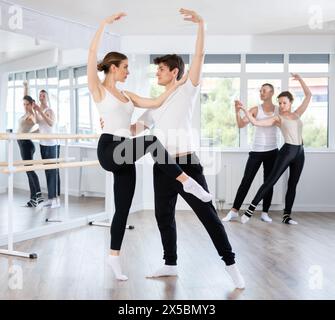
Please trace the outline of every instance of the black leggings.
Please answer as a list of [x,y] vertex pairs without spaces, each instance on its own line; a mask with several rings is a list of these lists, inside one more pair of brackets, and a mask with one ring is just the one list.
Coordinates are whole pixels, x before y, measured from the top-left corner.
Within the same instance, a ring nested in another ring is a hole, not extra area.
[[179,165],[177,165],[175,160],[170,156],[157,137],[150,135],[130,139],[107,134],[103,134],[100,139],[98,145],[98,158],[102,168],[113,173],[114,177],[114,190],[115,212],[111,227],[111,250],[120,251],[125,231],[127,220],[135,190],[136,180],[136,168],[134,163],[148,153],[150,153],[158,166],[165,174],[174,179],[181,175],[183,172]]
[[[263,164],[264,178],[264,184],[271,172],[278,154],[278,149],[269,151],[265,152],[250,152],[248,160],[245,169],[244,175],[241,183],[238,189],[235,199],[233,207],[234,209],[239,210],[241,207],[247,195],[253,181],[261,165]],[[273,186],[263,198],[263,212],[268,212],[270,208],[273,195]]]
[[[185,192],[177,181],[172,179],[166,175],[160,169],[155,163],[154,168],[155,213],[157,222],[160,231],[164,252],[165,265],[177,265],[177,231],[175,215],[178,193],[185,200],[195,213],[206,230],[212,241],[219,255],[226,264],[228,266],[235,264],[235,254],[233,251],[224,227],[212,202],[203,202],[199,199]],[[208,187],[199,158],[194,154],[190,154],[176,159],[183,171],[195,180],[208,192]]]
[[[38,176],[37,175],[34,171],[31,171],[26,173],[28,178],[30,190],[30,197],[32,200],[36,200],[40,195],[41,197],[41,190]],[[17,140],[20,149],[20,153],[22,158],[22,160],[33,160],[33,157],[35,152],[35,148],[34,143],[30,140]]]
[[292,145],[286,143],[280,150],[272,171],[269,177],[263,185],[261,186],[251,204],[246,214],[250,218],[259,203],[269,191],[273,187],[283,174],[289,167],[290,170],[289,175],[288,186],[285,201],[284,218],[283,222],[287,223],[290,219],[290,217],[296,193],[296,188],[298,183],[304,166],[305,158],[304,150],[303,145]]

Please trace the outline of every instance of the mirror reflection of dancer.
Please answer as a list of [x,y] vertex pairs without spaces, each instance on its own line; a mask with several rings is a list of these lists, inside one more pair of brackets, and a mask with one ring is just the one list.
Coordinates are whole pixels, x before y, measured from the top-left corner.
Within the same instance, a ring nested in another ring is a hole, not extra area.
[[[263,165],[264,175],[264,183],[270,175],[278,153],[278,129],[275,125],[271,127],[256,127],[253,145],[245,169],[243,178],[237,192],[234,202],[233,207],[223,220],[225,222],[236,219],[240,216],[238,213],[248,193],[252,183],[261,165]],[[260,105],[252,108],[249,111],[256,120],[262,120],[270,118],[279,113],[278,107],[273,104],[274,88],[272,84],[267,83],[262,85],[260,92],[260,99],[264,102]],[[270,188],[269,192],[264,196],[263,203],[263,211],[261,215],[261,220],[270,223],[273,221],[268,214],[271,205],[273,194],[273,188]],[[236,119],[239,128],[243,128],[249,124],[250,122],[246,116],[242,118],[240,114],[240,110],[242,105],[241,101],[235,101]]]
[[[183,78],[157,99],[142,98],[133,93],[121,91],[116,86],[118,82],[125,82],[129,74],[127,57],[121,53],[113,52],[108,53],[101,63],[97,64],[97,52],[105,27],[124,17],[125,13],[120,13],[103,20],[91,44],[88,62],[88,82],[89,88],[104,123],[104,130],[98,144],[98,158],[101,165],[105,170],[113,172],[114,178],[114,190],[115,212],[111,228],[111,252],[109,258],[109,262],[117,279],[123,281],[129,279],[122,272],[119,256],[130,208],[134,194],[136,181],[136,171],[135,162],[149,152],[152,156],[163,173],[174,180],[192,197],[202,199],[198,201],[210,202],[213,197],[194,180],[186,174],[164,148],[156,136],[144,136],[131,139],[131,119],[135,106],[148,109],[160,107],[165,100],[181,85],[186,81],[187,77]],[[96,70],[105,72],[105,79],[101,83]]]
[[[56,119],[55,114],[49,104],[47,91],[41,90],[39,93],[39,101],[40,105],[34,103],[34,110],[36,117],[36,122],[39,127],[38,132],[41,134],[53,134],[56,123]],[[47,183],[48,195],[48,200],[44,206],[53,209],[60,208],[60,178],[59,169],[51,169],[49,170],[45,170],[45,174]],[[46,159],[58,159],[60,154],[60,147],[57,140],[45,140],[41,139],[39,143],[40,147],[41,158],[45,160]],[[29,90],[28,86],[25,86],[25,92]]]
[[[205,52],[205,23],[201,16],[192,10],[181,9],[180,13],[184,16],[184,20],[192,22],[198,26],[198,32],[195,51],[189,73],[189,78],[163,105],[160,109],[147,111],[139,120],[135,127],[137,132],[147,128],[152,128],[153,132],[162,133],[166,139],[169,152],[175,156],[182,169],[196,180],[208,191],[208,187],[201,163],[195,152],[196,148],[193,141],[192,122],[193,113],[199,94],[202,70]],[[243,289],[245,286],[245,282],[237,266],[234,254],[224,227],[212,203],[205,203],[185,193],[175,181],[163,173],[158,166],[154,164],[155,217],[161,234],[165,264],[148,277],[155,278],[178,275],[177,262],[177,230],[175,216],[178,194],[185,200],[195,213],[206,230],[212,241],[219,255],[225,263],[225,268],[236,288]],[[184,72],[185,64],[180,56],[174,54],[156,58],[157,74],[158,84],[168,90]]]
[[303,127],[303,123],[300,118],[306,110],[311,100],[312,95],[310,90],[301,77],[297,74],[293,74],[293,79],[299,81],[304,91],[305,97],[299,108],[292,113],[292,104],[294,100],[293,96],[289,91],[282,92],[278,97],[280,110],[280,114],[265,120],[256,120],[255,117],[242,106],[241,108],[245,113],[251,123],[257,126],[268,127],[275,125],[279,127],[283,135],[285,142],[284,146],[280,150],[272,171],[265,183],[261,186],[251,204],[241,219],[242,223],[247,223],[252,216],[257,206],[267,193],[276,183],[286,170],[289,168],[289,175],[288,186],[285,201],[285,208],[282,222],[286,224],[297,224],[297,222],[291,219],[291,214],[296,192],[296,188],[300,178],[304,165],[305,158],[304,151],[302,133]]
[[[28,96],[25,89],[25,94],[23,98],[23,103],[25,111],[25,114],[19,119],[18,134],[23,133],[32,133],[33,128],[36,124],[36,115],[34,109],[35,102],[31,96]],[[30,199],[25,206],[31,208],[40,208],[43,204],[43,199],[41,191],[39,179],[37,175],[34,171],[26,172],[28,179],[30,191]],[[35,149],[34,143],[30,140],[17,140],[18,143],[22,160],[33,160]],[[24,87],[26,88],[28,82],[24,82]]]

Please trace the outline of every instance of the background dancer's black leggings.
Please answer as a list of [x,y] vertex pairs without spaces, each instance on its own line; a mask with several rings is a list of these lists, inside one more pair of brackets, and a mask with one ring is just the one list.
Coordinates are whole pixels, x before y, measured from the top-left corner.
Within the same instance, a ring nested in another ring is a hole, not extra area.
[[135,190],[136,180],[136,168],[134,163],[148,153],[150,152],[158,167],[168,176],[175,179],[183,173],[182,169],[177,165],[175,160],[170,156],[157,137],[150,135],[130,139],[108,134],[103,134],[100,139],[98,145],[98,158],[102,168],[113,173],[114,177],[114,190],[115,212],[111,227],[111,250],[120,251],[125,231],[128,216]]
[[[28,178],[30,190],[30,197],[32,200],[36,200],[40,195],[41,197],[41,190],[40,186],[39,179],[35,171],[30,171],[32,172],[26,172]],[[20,153],[22,158],[22,160],[33,160],[33,157],[35,152],[35,148],[34,143],[30,140],[17,140],[20,149]]]
[[[237,192],[233,206],[234,210],[235,209],[239,211],[247,195],[253,181],[261,165],[263,164],[264,175],[264,184],[271,172],[278,154],[278,149],[265,152],[250,152],[248,160],[245,169],[244,175],[240,185]],[[268,213],[271,205],[273,194],[273,186],[263,198],[263,212]]]
[[285,171],[289,168],[290,170],[289,175],[288,186],[285,201],[284,217],[283,222],[288,223],[291,218],[290,217],[296,193],[296,188],[298,183],[304,166],[305,158],[304,150],[303,145],[298,145],[284,144],[284,145],[279,152],[275,163],[272,171],[269,177],[264,184],[260,187],[248,210],[245,214],[250,218],[259,203],[264,197],[267,193],[276,183],[280,178]]

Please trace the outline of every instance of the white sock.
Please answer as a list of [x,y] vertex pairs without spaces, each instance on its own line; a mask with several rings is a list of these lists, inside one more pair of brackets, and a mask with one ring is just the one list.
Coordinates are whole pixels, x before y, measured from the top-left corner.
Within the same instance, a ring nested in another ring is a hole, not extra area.
[[244,224],[245,224],[251,219],[248,217],[244,214],[245,215],[242,215],[241,219],[241,223]]
[[223,222],[227,222],[232,220],[238,218],[239,216],[238,212],[236,212],[232,210],[230,210],[228,214],[222,219]]
[[178,276],[178,271],[177,266],[173,266],[165,265],[163,267],[157,270],[152,274],[146,277],[149,278],[154,278],[165,277],[169,277]]
[[229,275],[231,278],[234,284],[237,289],[244,289],[245,287],[245,283],[244,279],[239,270],[236,264],[230,266],[226,266],[226,270]]
[[272,223],[272,218],[267,214],[269,213],[263,212],[262,212],[261,216],[261,220],[265,222]]
[[192,194],[204,202],[209,202],[213,199],[212,195],[205,190],[204,190],[202,186],[197,183],[193,178],[189,177],[188,178],[185,182],[182,183],[184,191]]
[[288,224],[293,225],[298,225],[298,222],[295,221],[291,219],[292,220],[289,220]]
[[109,265],[111,266],[115,276],[117,280],[123,281],[127,281],[128,279],[128,277],[122,274],[121,266],[120,261],[120,257],[118,256],[113,256],[109,255],[108,260]]

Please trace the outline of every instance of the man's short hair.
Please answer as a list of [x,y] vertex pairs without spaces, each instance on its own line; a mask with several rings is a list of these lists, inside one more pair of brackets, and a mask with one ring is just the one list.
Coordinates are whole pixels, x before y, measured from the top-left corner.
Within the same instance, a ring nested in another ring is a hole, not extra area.
[[273,92],[274,92],[274,86],[273,85],[269,83],[266,83],[262,85],[262,88],[266,86],[270,87]]
[[179,80],[183,77],[185,69],[185,64],[181,56],[174,54],[170,54],[168,55],[167,55],[155,58],[154,61],[155,65],[158,65],[162,63],[168,67],[170,71],[175,70],[173,69],[178,68],[179,71],[177,76],[177,80]]

